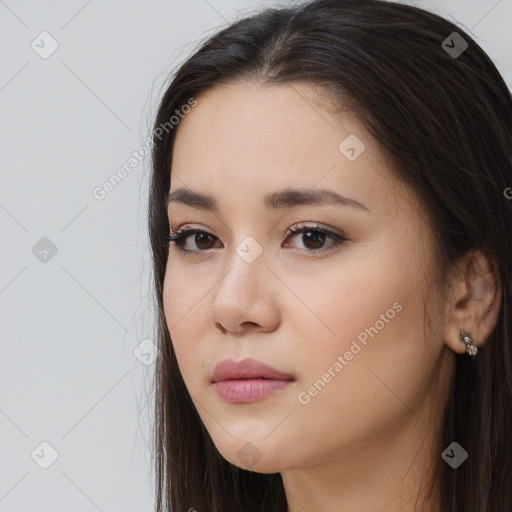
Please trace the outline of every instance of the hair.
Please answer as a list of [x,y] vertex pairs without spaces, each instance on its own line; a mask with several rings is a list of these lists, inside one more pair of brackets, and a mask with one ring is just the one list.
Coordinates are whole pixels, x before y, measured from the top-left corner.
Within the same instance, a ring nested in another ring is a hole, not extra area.
[[[156,471],[156,512],[193,510],[213,512],[256,511],[285,512],[286,498],[280,473],[262,474],[241,469],[225,460],[215,446],[198,415],[180,373],[163,309],[163,285],[167,263],[169,226],[165,201],[170,188],[172,150],[177,129],[160,131],[173,114],[194,97],[220,84],[237,84],[249,80],[270,85],[306,82],[320,87],[353,111],[382,148],[396,177],[409,185],[426,215],[435,237],[433,252],[440,289],[464,256],[474,249],[483,251],[495,264],[502,292],[498,322],[474,361],[467,356],[454,353],[455,369],[447,396],[440,447],[457,441],[470,455],[458,469],[445,469],[440,480],[443,512],[502,512],[512,509],[512,455],[511,274],[512,240],[507,231],[512,227],[512,203],[505,192],[512,184],[512,95],[494,64],[473,38],[450,21],[419,8],[380,0],[316,0],[297,5],[263,9],[233,23],[207,38],[171,77],[155,117],[149,197],[149,229],[152,254],[158,354],[155,370],[154,466]],[[455,31],[469,43],[467,49],[456,58],[447,52],[442,42]]]

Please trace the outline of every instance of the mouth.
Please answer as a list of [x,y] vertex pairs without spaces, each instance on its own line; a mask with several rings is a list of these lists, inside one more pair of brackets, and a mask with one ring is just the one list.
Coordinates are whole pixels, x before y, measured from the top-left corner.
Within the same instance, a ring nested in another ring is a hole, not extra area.
[[291,374],[285,373],[277,370],[259,361],[251,359],[247,359],[237,362],[228,359],[223,361],[216,366],[212,376],[211,381],[217,393],[221,399],[229,403],[250,403],[283,392],[295,379]]
[[252,379],[231,379],[215,382],[214,386],[220,398],[229,403],[237,404],[253,402],[282,392],[293,380],[283,380],[260,378],[254,378]]

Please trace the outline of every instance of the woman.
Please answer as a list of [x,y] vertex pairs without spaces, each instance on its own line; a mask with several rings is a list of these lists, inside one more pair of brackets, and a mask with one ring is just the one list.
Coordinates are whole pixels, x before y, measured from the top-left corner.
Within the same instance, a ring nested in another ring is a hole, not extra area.
[[160,103],[155,122],[149,221],[157,302],[159,351],[156,369],[155,459],[157,482],[157,511],[387,511],[502,512],[512,510],[511,242],[512,210],[512,100],[509,90],[491,60],[467,33],[443,18],[412,6],[377,0],[315,0],[293,8],[267,9],[230,25],[206,41],[175,73]]

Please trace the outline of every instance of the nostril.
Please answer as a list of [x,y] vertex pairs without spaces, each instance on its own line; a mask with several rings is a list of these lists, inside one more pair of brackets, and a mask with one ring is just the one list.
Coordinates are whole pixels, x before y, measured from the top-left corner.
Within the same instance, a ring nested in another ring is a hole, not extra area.
[[243,326],[254,327],[258,327],[258,324],[256,322],[248,321],[242,324]]

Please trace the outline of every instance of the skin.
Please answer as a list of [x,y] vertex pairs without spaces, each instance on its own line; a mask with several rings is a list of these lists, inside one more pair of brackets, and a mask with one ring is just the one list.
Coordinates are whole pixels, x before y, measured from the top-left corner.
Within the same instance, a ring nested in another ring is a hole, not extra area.
[[[393,174],[380,147],[353,114],[329,108],[322,91],[305,84],[270,86],[249,82],[216,87],[197,97],[198,104],[179,124],[174,147],[170,193],[181,187],[213,195],[221,208],[216,214],[179,203],[169,203],[169,220],[172,228],[199,228],[214,236],[198,243],[194,234],[187,239],[186,247],[195,252],[184,255],[171,243],[164,285],[164,309],[182,377],[201,418],[221,454],[232,464],[263,473],[281,472],[290,512],[344,510],[349,511],[412,512],[416,501],[426,500],[426,511],[441,509],[437,484],[430,500],[425,497],[435,463],[443,463],[438,439],[447,392],[454,367],[453,351],[464,353],[465,347],[458,337],[461,327],[471,332],[480,347],[496,323],[500,293],[490,263],[477,252],[473,259],[481,272],[454,280],[451,294],[431,301],[433,235],[418,200]],[[249,404],[229,404],[220,398],[209,380],[216,364],[225,359],[241,360],[250,356],[296,378],[283,392]],[[291,186],[309,189],[326,188],[360,201],[367,209],[338,205],[304,205],[275,211],[264,208],[262,196]],[[397,303],[402,307],[361,348],[307,404],[297,399],[327,372],[364,329],[375,325]],[[323,245],[308,242],[303,233],[286,236],[287,229],[297,223],[317,223],[348,238],[339,247],[327,236]],[[337,147],[350,134],[355,134],[367,146],[357,159],[350,162]],[[256,239],[263,252],[249,264],[235,250],[248,235]],[[247,442],[258,456],[248,466],[239,455],[248,451]],[[424,332],[425,306],[432,316]],[[314,254],[315,247],[326,248],[324,254]]]

